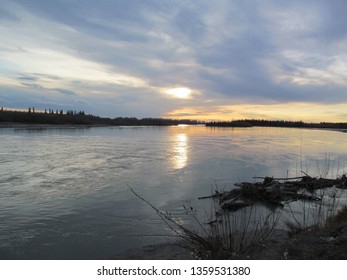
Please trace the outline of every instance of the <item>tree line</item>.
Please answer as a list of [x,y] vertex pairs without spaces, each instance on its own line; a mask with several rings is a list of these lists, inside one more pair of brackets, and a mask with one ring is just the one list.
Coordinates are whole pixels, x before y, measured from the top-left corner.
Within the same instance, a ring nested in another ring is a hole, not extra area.
[[[196,120],[180,120],[157,118],[144,118],[140,119],[133,117],[127,117],[105,118],[88,114],[83,111],[69,110],[65,111],[61,110],[46,109],[42,110],[37,110],[33,107],[29,107],[27,111],[22,111],[8,110],[1,107],[0,110],[0,122],[9,122],[33,124],[43,124],[62,125],[66,124],[79,125],[99,125],[122,126],[135,126],[139,125],[154,126],[163,126],[183,124],[200,124],[204,123]],[[204,124],[208,127],[255,127],[259,126],[264,127],[284,127],[307,128],[320,128],[343,129],[347,129],[347,122],[339,122],[335,123],[331,122],[309,123],[301,121],[272,120],[252,119],[241,119],[243,120],[208,122]]]
[[225,121],[209,122],[204,125],[211,127],[269,127],[282,127],[305,128],[322,128],[343,129],[347,129],[347,122],[336,122],[338,123],[329,122],[311,123],[313,122],[308,123],[301,121],[296,121],[274,120],[270,120],[248,119],[243,119],[245,120]]
[[[64,115],[62,114],[73,115],[85,115],[84,111],[79,111],[79,112],[71,110],[67,110],[65,113],[62,109],[60,110],[54,110],[49,108],[48,110],[46,109],[43,111],[38,111],[39,113],[50,114],[54,114],[59,115],[57,114]],[[28,109],[28,113],[37,113],[34,107],[29,107]],[[3,111],[3,107],[2,106],[1,111]]]
[[34,124],[70,125],[98,125],[121,126],[135,126],[139,125],[154,126],[162,126],[183,124],[198,124],[199,122],[195,120],[179,120],[156,118],[144,118],[140,119],[133,117],[127,117],[105,118],[88,114],[83,111],[68,110],[68,111],[47,109],[43,110],[37,110],[33,107],[29,107],[27,111],[21,111],[7,110],[1,107],[0,112],[0,122],[4,122]]

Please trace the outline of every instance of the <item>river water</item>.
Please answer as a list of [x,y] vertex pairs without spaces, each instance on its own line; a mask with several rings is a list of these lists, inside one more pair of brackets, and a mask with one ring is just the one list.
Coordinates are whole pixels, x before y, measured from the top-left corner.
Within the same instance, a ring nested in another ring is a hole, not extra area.
[[292,177],[302,175],[301,170],[315,176],[335,177],[344,173],[347,160],[347,133],[324,130],[280,128],[207,128],[203,126],[173,126],[167,127],[50,128],[46,129],[0,128],[0,259],[107,259],[122,255],[126,250],[167,241],[172,234],[150,206],[139,199],[130,191],[129,186],[160,210],[170,212],[187,225],[191,222],[182,206],[188,204],[203,212],[208,203],[196,198],[208,195],[217,188],[221,190],[232,188],[234,183],[253,180],[254,176]]

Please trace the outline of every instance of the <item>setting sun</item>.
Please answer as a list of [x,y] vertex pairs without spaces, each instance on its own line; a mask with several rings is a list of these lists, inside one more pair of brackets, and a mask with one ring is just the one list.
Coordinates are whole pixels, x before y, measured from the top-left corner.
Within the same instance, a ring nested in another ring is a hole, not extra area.
[[173,97],[185,99],[190,97],[192,90],[188,88],[184,87],[179,87],[181,88],[173,88],[166,91],[166,93],[173,96]]

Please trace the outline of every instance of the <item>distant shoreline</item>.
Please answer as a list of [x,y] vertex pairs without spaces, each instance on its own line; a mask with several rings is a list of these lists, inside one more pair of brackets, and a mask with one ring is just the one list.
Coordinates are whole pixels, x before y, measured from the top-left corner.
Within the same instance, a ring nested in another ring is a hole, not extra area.
[[208,127],[240,127],[244,128],[257,127],[274,127],[297,128],[304,128],[327,129],[334,129],[343,130],[347,129],[347,123],[330,123],[326,122],[314,123],[307,123],[300,121],[295,121],[273,120],[264,120],[248,119],[244,119],[246,120],[226,121],[209,122],[205,124]]
[[[96,124],[46,124],[32,123],[10,122],[0,122],[0,129],[6,128],[13,129],[33,130],[36,131],[48,129],[83,129],[101,127],[132,127],[141,126],[145,127],[154,126],[174,126],[179,124],[155,125],[156,124],[150,125],[143,125],[139,124],[129,125],[124,125],[118,124],[120,125]],[[309,129],[314,129],[331,131],[335,131],[345,133],[347,133],[347,128],[333,128],[311,127],[307,126],[303,127],[274,126],[252,126],[248,127],[236,126],[204,126],[207,128],[226,128],[224,129],[231,128],[253,128],[258,127],[281,128],[286,128]],[[196,124],[190,124],[193,125],[198,125]]]
[[200,124],[203,123],[195,120],[181,120],[157,118],[144,118],[140,119],[133,117],[124,117],[108,118],[85,114],[82,110],[81,112],[65,111],[67,112],[50,110],[43,112],[37,112],[29,108],[28,112],[16,111],[7,111],[1,108],[0,111],[0,124],[2,127],[6,125],[8,126],[13,123],[36,125],[54,125],[61,126],[59,125],[86,126],[165,126],[183,124]]
[[324,129],[334,130],[343,132],[347,132],[347,122],[340,122],[334,123],[330,122],[308,123],[301,121],[269,120],[247,119],[228,121],[222,121],[204,122],[196,120],[191,120],[187,119],[183,120],[158,118],[144,118],[140,119],[133,117],[125,117],[107,118],[86,114],[82,111],[78,112],[74,111],[61,111],[46,110],[43,112],[37,112],[31,107],[27,112],[19,111],[9,111],[1,108],[0,113],[0,128],[30,128],[34,129],[55,128],[70,128],[93,127],[120,126],[169,126],[182,124],[193,125],[203,125],[214,128],[240,128],[263,127],[299,128]]

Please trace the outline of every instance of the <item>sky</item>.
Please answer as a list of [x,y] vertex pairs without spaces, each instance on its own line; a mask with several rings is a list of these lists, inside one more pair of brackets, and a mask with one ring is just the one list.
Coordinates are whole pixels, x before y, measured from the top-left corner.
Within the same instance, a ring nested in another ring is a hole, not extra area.
[[106,117],[160,117],[176,119],[220,120],[249,119],[280,119],[313,122],[328,121],[347,122],[347,1],[343,0],[248,0],[148,0],[144,1],[134,0],[0,0],[0,106],[7,108],[22,108],[75,110]]

